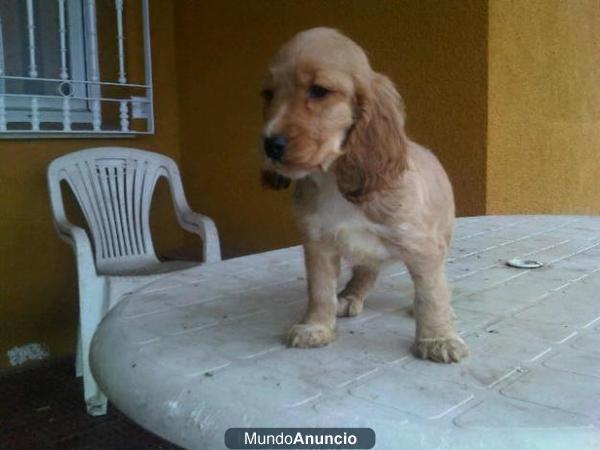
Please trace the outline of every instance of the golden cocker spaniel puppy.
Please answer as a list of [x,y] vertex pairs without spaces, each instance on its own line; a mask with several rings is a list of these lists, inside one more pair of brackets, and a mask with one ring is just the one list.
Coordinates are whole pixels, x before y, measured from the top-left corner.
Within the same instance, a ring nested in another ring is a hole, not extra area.
[[[445,172],[433,153],[407,138],[404,128],[405,113],[402,99],[389,79],[373,70],[364,51],[350,39],[333,29],[315,28],[298,34],[281,48],[271,62],[263,88],[265,125],[263,138],[265,158],[262,173],[263,185],[278,189],[287,187],[295,179],[294,209],[303,237],[309,297],[307,310],[303,319],[288,331],[288,344],[294,347],[317,347],[330,343],[335,337],[336,316],[354,316],[362,311],[365,299],[383,265],[400,260],[406,264],[415,286],[414,314],[416,321],[416,337],[413,350],[418,357],[444,362],[456,362],[468,354],[467,346],[455,330],[449,290],[444,271],[445,259],[453,231],[454,203],[451,185]],[[336,292],[342,256],[353,265],[352,278],[340,294]]]

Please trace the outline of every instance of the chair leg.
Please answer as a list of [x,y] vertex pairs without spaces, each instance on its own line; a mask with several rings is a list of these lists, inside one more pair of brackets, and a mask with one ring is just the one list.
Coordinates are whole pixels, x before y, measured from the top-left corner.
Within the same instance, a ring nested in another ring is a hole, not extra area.
[[103,279],[97,279],[95,283],[90,280],[82,286],[80,286],[80,324],[81,346],[81,358],[85,400],[88,414],[98,416],[106,414],[107,406],[107,399],[100,389],[92,375],[89,358],[91,341],[99,323],[103,316],[106,309],[105,304],[105,284]]
[[82,353],[81,334],[81,328],[78,324],[77,339],[75,354],[75,369],[76,377],[83,377]]
[[88,414],[92,416],[101,416],[106,415],[107,411],[107,398],[98,388],[96,396],[90,398],[86,398],[86,409]]

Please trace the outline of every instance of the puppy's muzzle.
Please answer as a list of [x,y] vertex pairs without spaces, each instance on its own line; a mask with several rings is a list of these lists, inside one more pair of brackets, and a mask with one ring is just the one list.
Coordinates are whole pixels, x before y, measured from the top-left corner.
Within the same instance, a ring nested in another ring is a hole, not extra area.
[[276,162],[281,161],[286,149],[288,141],[284,136],[276,135],[277,136],[265,137],[263,142],[264,150],[267,156],[271,159]]

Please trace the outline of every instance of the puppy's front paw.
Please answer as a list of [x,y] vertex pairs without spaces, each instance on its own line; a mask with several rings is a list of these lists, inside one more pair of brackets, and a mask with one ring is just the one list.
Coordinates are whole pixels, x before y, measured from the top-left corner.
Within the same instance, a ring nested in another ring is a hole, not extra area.
[[287,336],[287,340],[288,346],[302,348],[325,346],[334,340],[335,336],[335,331],[326,325],[314,324],[296,324],[289,329]]
[[364,300],[356,297],[352,295],[338,295],[337,317],[352,317],[356,316],[362,312],[364,304]]
[[437,338],[417,339],[413,346],[413,351],[416,356],[423,359],[428,359],[435,362],[441,362],[445,363],[458,362],[469,354],[468,348],[460,336],[457,335],[453,337],[443,338]]

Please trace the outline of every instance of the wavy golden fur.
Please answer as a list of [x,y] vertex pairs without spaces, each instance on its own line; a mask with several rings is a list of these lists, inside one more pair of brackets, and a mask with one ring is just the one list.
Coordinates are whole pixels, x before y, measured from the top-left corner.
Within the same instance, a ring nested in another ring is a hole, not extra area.
[[404,106],[400,96],[389,79],[382,75],[375,75],[367,91],[357,94],[358,116],[350,131],[344,147],[345,151],[335,164],[335,173],[339,188],[346,199],[354,203],[362,203],[377,193],[392,187],[406,166],[406,138],[404,130]]
[[[444,273],[444,264],[453,229],[454,203],[451,185],[443,168],[432,153],[409,139],[404,131],[405,111],[403,101],[389,78],[372,70],[364,50],[336,30],[317,28],[299,33],[281,48],[272,61],[263,87],[265,128],[265,157],[261,179],[264,186],[283,190],[295,179],[294,209],[303,237],[308,285],[308,307],[304,318],[288,332],[288,344],[297,347],[311,347],[325,345],[335,338],[336,316],[352,316],[361,312],[369,290],[375,283],[379,270],[386,264],[404,261],[415,285],[416,340],[413,349],[417,356],[443,362],[457,361],[468,354],[467,347],[454,328],[449,290]],[[337,285],[341,258],[347,259],[353,267],[352,279],[338,295]]]

